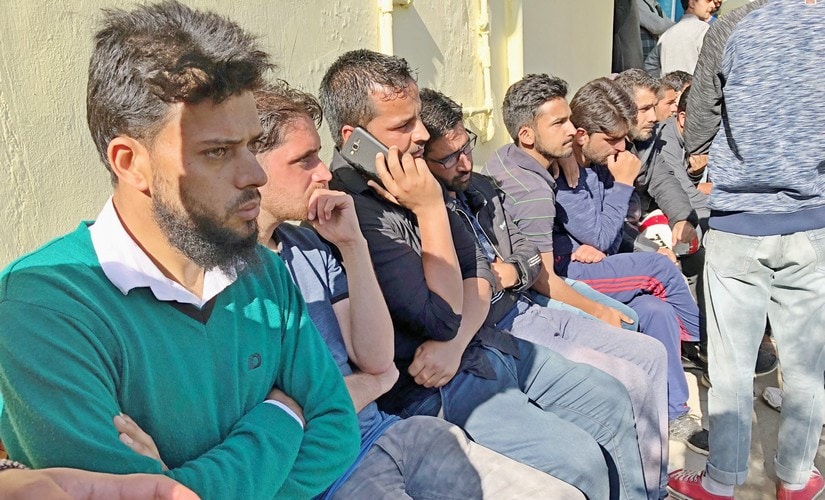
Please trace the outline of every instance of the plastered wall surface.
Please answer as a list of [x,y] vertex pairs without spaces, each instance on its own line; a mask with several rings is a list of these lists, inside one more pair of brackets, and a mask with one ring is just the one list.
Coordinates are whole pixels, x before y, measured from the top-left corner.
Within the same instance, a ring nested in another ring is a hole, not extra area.
[[[98,158],[85,124],[86,71],[94,33],[103,7],[129,7],[133,1],[79,0],[0,0],[0,225],[0,267],[53,238],[71,230],[83,219],[93,219],[111,191],[108,175]],[[406,58],[419,73],[419,83],[445,92],[468,108],[484,109],[485,97],[494,104],[490,121],[483,112],[470,118],[471,127],[489,132],[475,152],[475,163],[483,163],[494,149],[509,141],[498,109],[507,87],[527,72],[549,72],[569,80],[572,94],[582,83],[609,72],[612,0],[488,0],[483,7],[480,0],[413,0],[408,6],[396,7],[391,15],[393,52]],[[273,75],[314,93],[326,68],[340,53],[357,48],[379,49],[379,1],[369,0],[275,0],[254,2],[247,0],[184,0],[194,7],[213,10],[228,16],[256,34],[279,67]],[[485,93],[481,64],[480,15],[484,6],[489,13],[490,87]],[[321,130],[327,159],[332,147],[326,127]]]

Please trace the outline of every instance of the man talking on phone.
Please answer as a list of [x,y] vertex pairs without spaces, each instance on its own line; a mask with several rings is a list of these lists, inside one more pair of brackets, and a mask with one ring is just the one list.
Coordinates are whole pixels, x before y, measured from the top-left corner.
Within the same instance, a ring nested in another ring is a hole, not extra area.
[[[590,498],[641,498],[646,493],[628,393],[617,380],[593,368],[571,362],[544,348],[516,338],[485,323],[495,281],[486,259],[456,213],[445,207],[444,193],[422,158],[429,135],[419,116],[421,106],[418,88],[405,59],[358,49],[343,55],[326,71],[319,94],[336,147],[340,149],[359,126],[388,148],[388,155],[376,154],[373,167],[383,186],[364,176],[337,151],[333,154],[331,188],[352,194],[361,230],[367,240],[375,271],[395,327],[395,360],[400,371],[399,382],[378,402],[385,410],[405,416],[443,414],[445,419],[464,428],[476,442],[555,476],[579,488]],[[606,461],[602,448],[611,456]]]

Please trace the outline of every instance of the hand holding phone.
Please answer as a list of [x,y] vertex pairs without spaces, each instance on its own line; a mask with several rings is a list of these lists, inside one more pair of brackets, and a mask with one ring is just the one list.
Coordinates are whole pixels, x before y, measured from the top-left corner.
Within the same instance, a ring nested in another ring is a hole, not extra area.
[[389,201],[400,205],[412,211],[417,212],[434,204],[444,205],[442,189],[422,158],[415,159],[411,154],[401,154],[395,146],[390,150],[362,127],[356,127],[341,149],[341,154],[369,180],[368,184],[380,195]]
[[389,149],[362,127],[356,127],[341,149],[341,153],[348,162],[364,173],[370,178],[374,180],[379,181],[375,167],[375,157],[380,153],[386,158]]
[[441,186],[432,174],[423,158],[414,158],[409,152],[402,155],[394,145],[389,151],[385,163],[382,157],[376,156],[375,163],[378,174],[382,180],[385,190],[401,205],[420,216],[426,211],[434,209],[438,211],[445,211],[445,203],[443,191]]

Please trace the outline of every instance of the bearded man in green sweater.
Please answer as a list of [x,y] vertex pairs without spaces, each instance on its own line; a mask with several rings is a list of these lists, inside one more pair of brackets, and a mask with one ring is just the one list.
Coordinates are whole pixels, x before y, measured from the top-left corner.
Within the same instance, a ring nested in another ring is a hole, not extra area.
[[[11,264],[0,276],[0,389],[6,405],[0,418],[0,434],[11,458],[36,468],[60,466],[115,473],[165,473],[206,498],[308,498],[322,491],[348,468],[358,451],[360,439],[354,409],[338,369],[307,314],[305,304],[280,260],[257,243],[260,188],[267,180],[255,157],[255,144],[262,132],[253,95],[270,64],[252,36],[218,15],[195,11],[173,1],[108,12],[97,35],[89,70],[87,118],[97,149],[113,180],[114,192],[94,223],[84,222],[75,230]],[[124,412],[153,437],[168,468],[129,449],[112,423],[122,422]]]

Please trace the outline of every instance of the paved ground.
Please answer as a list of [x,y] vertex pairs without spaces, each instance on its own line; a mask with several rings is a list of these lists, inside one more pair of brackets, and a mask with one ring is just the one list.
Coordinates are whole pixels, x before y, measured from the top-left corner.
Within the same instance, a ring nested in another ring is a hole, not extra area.
[[[780,414],[765,403],[761,397],[762,389],[767,386],[777,386],[778,371],[755,379],[755,394],[760,395],[754,401],[754,422],[748,481],[736,490],[736,500],[752,500],[775,499],[777,479],[773,468],[773,457],[776,451],[778,422]],[[671,470],[684,467],[700,470],[704,467],[706,457],[690,450],[681,442],[670,441],[670,460],[669,465]],[[707,389],[701,385],[694,372],[687,372],[691,392],[690,405],[695,411],[703,413],[703,423],[707,426]],[[825,470],[825,441],[820,439],[819,449],[815,463],[820,470]]]

